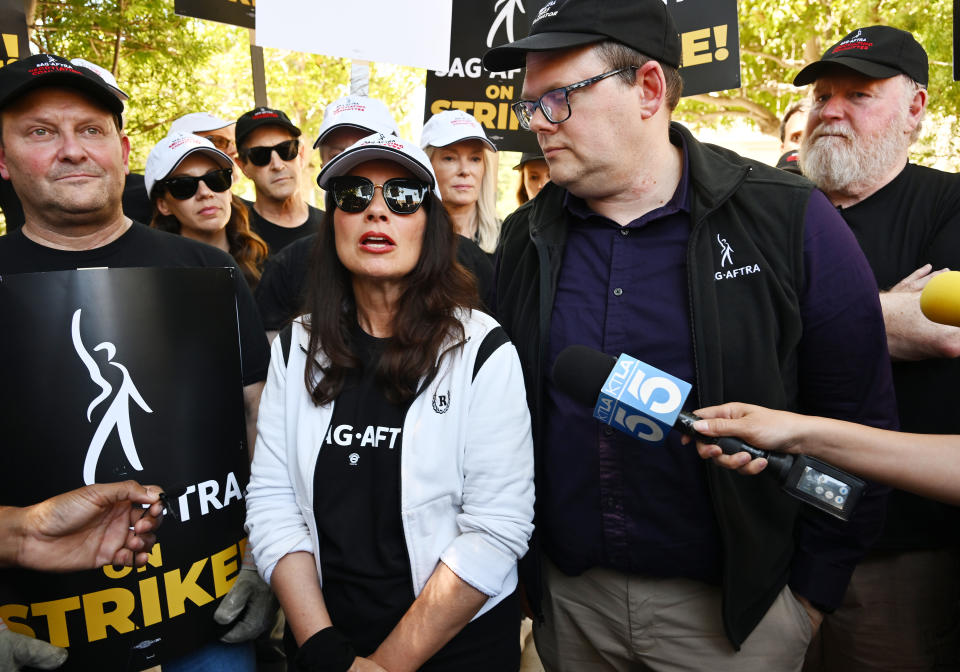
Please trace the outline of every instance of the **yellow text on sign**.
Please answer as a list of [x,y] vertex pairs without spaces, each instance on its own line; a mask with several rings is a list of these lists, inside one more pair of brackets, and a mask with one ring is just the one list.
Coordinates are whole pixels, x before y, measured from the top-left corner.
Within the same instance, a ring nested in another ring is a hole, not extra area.
[[[226,594],[232,586],[239,570],[238,559],[242,557],[246,543],[245,539],[212,555],[193,562],[184,574],[180,567],[145,577],[138,581],[135,591],[127,588],[115,587],[75,596],[27,605],[9,604],[0,606],[0,617],[10,630],[31,637],[36,637],[34,630],[21,620],[33,617],[45,617],[51,645],[63,647],[71,646],[71,638],[68,626],[68,613],[82,611],[86,632],[86,641],[93,642],[109,637],[108,628],[122,634],[153,625],[163,621],[164,605],[169,619],[186,613],[188,602],[202,606]],[[146,567],[140,568],[136,572],[150,574],[147,568],[160,568],[162,564],[161,544],[155,544]],[[123,578],[133,570],[128,567],[117,570],[107,566],[102,569],[107,577],[113,579]],[[143,623],[135,623],[131,617],[139,605]],[[75,638],[79,638],[78,628],[74,628]]]
[[706,64],[715,61],[724,61],[731,55],[727,47],[728,25],[718,25],[711,28],[705,28],[681,34],[682,54],[682,66],[687,67]]
[[475,101],[435,100],[431,105],[431,115],[450,109],[457,109],[471,113],[485,128],[501,130],[517,130],[519,126],[516,116],[512,113],[510,106],[515,94],[514,86],[491,84],[486,87],[484,94],[489,100],[493,100],[498,102]]
[[19,59],[18,35],[14,34],[8,34],[4,33],[0,34],[5,52],[6,58],[0,65],[7,65]]

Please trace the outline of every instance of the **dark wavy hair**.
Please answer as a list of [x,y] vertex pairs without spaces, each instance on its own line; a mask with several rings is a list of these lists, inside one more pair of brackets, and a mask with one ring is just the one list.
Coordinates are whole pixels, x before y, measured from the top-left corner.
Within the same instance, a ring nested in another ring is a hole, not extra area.
[[518,205],[522,205],[530,200],[525,187],[524,181],[523,168],[521,167],[519,174],[519,183],[516,194]]
[[[230,253],[240,268],[248,285],[253,289],[258,284],[262,271],[262,267],[268,255],[268,246],[259,236],[250,229],[247,205],[236,195],[231,193],[231,214],[226,226],[226,234]],[[153,202],[153,213],[150,226],[169,233],[181,234],[181,225],[174,215],[162,215],[155,202],[162,194],[155,191]]]
[[[472,309],[480,306],[476,284],[472,274],[456,261],[457,237],[440,199],[430,192],[423,205],[427,216],[419,261],[407,277],[406,286],[398,301],[391,338],[379,361],[376,378],[384,387],[388,400],[394,403],[403,403],[417,396],[419,380],[434,376],[444,354],[462,345],[465,330],[456,315],[458,308]],[[325,215],[319,228],[308,274],[307,307],[309,311],[308,329],[310,334],[304,382],[316,406],[328,403],[339,395],[349,372],[364,365],[355,352],[352,336],[358,321],[351,274],[338,258],[333,218],[336,206],[328,192]]]

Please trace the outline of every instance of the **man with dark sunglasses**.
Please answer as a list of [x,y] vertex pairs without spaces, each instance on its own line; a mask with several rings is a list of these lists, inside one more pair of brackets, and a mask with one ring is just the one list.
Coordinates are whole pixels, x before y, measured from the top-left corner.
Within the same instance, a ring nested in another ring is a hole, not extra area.
[[[241,356],[240,375],[248,441],[252,451],[258,405],[269,362],[269,350],[250,290],[232,257],[214,247],[153,229],[133,220],[124,212],[121,198],[131,145],[123,130],[123,101],[95,71],[57,56],[40,54],[0,67],[0,175],[11,182],[23,206],[25,221],[20,229],[0,238],[0,275],[97,268],[174,267],[233,268]],[[213,640],[188,655],[164,662],[164,670],[203,669],[216,669],[215,662],[225,660],[226,669],[244,669],[242,663],[253,659],[249,645],[226,644]],[[51,460],[51,474],[15,474],[22,479],[72,478],[56,460]],[[181,478],[189,484],[199,477],[196,467],[184,466]],[[242,640],[257,636],[244,623]],[[244,602],[227,593],[223,601]],[[83,450],[84,439],[78,436],[76,450]],[[235,630],[224,637],[237,637]],[[147,291],[143,301],[151,301]]]
[[615,356],[626,352],[693,384],[687,409],[741,399],[888,427],[895,426],[896,411],[876,284],[854,238],[825,196],[801,178],[700,142],[670,117],[681,95],[681,39],[663,0],[551,0],[532,18],[530,36],[487,52],[483,65],[492,72],[526,68],[519,102],[513,106],[522,125],[535,133],[551,172],[551,183],[503,223],[495,280],[495,313],[520,352],[532,414],[537,466],[537,538],[524,562],[525,590],[540,618],[535,619],[536,646],[547,670],[799,670],[821,613],[838,605],[854,566],[880,529],[883,497],[872,491],[846,525],[798,510],[773,480],[747,482],[706,464],[671,432],[660,445],[648,445],[596,422],[589,408],[563,394],[549,374],[560,351],[578,343]]
[[296,240],[316,232],[322,213],[304,201],[302,191],[302,180],[306,149],[300,139],[301,131],[282,110],[260,107],[243,114],[236,123],[236,137],[240,168],[246,176],[255,183],[256,201],[248,204],[251,229],[266,242],[272,255]]

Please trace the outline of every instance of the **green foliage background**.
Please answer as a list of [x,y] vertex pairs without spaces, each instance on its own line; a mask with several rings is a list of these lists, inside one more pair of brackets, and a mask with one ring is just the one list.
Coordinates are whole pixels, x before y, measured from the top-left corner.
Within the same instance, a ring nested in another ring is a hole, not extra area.
[[[250,68],[249,33],[245,29],[175,16],[172,0],[26,0],[32,40],[41,51],[89,59],[113,71],[121,87],[130,94],[127,128],[133,145],[131,167],[141,172],[149,149],[161,138],[172,120],[188,112],[203,110],[232,119],[254,106]],[[742,88],[683,99],[675,115],[696,127],[718,127],[745,119],[765,133],[776,136],[779,117],[788,105],[805,94],[789,82],[806,63],[818,58],[824,49],[857,26],[882,23],[912,31],[930,54],[930,102],[925,136],[914,148],[915,160],[943,168],[955,169],[959,152],[957,115],[960,89],[952,80],[952,3],[947,0],[877,0],[834,2],[827,0],[743,0],[739,2]],[[348,60],[265,48],[266,77],[270,105],[284,109],[303,130],[306,140],[316,137],[326,103],[348,93],[350,65]],[[419,128],[419,119],[413,119],[418,92],[425,82],[425,70],[374,63],[369,93],[387,102],[408,138]],[[515,205],[516,174],[512,170],[515,157],[510,153],[501,158],[501,212],[509,212]],[[311,152],[312,162],[305,170],[311,181],[318,169],[316,152]]]

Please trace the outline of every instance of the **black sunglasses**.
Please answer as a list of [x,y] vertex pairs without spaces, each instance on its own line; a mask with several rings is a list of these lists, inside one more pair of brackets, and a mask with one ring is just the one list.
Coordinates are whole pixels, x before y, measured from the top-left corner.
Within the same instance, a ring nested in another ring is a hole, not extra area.
[[259,146],[244,148],[240,153],[241,157],[251,162],[253,165],[261,167],[268,165],[271,160],[271,155],[274,150],[282,161],[290,161],[297,155],[299,148],[299,140],[295,138],[272,146]]
[[374,196],[377,187],[381,188],[382,194],[387,207],[395,213],[405,215],[415,213],[423,202],[430,187],[425,182],[409,178],[392,178],[379,185],[374,184],[369,178],[357,176],[338,176],[330,179],[328,183],[337,207],[346,212],[353,213],[361,212],[367,208]]
[[186,200],[192,197],[197,193],[200,181],[204,182],[211,191],[220,193],[229,189],[232,184],[232,169],[225,168],[211,171],[201,176],[180,176],[163,180],[158,184],[161,188],[166,190],[172,197],[178,200]]

